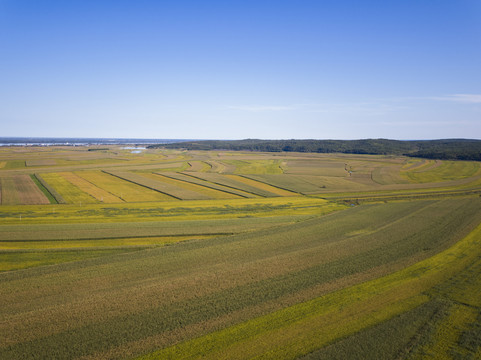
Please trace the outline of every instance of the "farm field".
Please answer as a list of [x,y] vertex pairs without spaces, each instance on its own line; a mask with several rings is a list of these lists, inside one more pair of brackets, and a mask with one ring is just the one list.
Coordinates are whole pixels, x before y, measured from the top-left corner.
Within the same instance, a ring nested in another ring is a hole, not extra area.
[[90,152],[88,147],[11,147],[0,151],[0,339],[0,359],[348,359],[473,359],[481,357],[481,168],[479,162],[426,160],[394,156],[294,153],[253,153],[149,149],[137,154],[113,145]]

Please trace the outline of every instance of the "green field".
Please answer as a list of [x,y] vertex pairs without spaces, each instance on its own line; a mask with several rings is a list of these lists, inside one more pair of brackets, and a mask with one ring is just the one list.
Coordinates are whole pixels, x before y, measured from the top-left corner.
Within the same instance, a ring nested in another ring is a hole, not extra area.
[[0,158],[1,199],[0,218],[0,359],[444,359],[481,359],[481,170],[478,162],[437,161],[388,156],[293,153],[251,153],[149,149],[137,155],[111,145],[95,152],[83,147],[30,148],[20,152],[3,149]]

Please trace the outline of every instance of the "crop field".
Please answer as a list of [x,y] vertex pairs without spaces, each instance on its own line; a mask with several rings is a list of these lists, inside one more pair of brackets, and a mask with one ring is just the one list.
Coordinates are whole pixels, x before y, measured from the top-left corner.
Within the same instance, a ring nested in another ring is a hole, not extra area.
[[84,171],[78,174],[81,177],[98,187],[110,193],[123,201],[130,202],[155,201],[160,201],[168,199],[172,199],[172,197],[146,187],[144,187],[135,183],[107,173],[99,171]]
[[68,179],[74,177],[69,173],[41,173],[41,178],[49,185],[54,188],[67,203],[74,204],[82,204],[94,203],[99,202],[94,197],[87,193],[83,191],[77,186]]
[[99,148],[76,147],[14,148],[0,149],[0,170],[0,359],[302,359],[481,359],[481,168],[477,162],[428,160],[389,156],[299,153],[252,153],[150,149],[138,154],[114,145]]
[[50,202],[40,189],[35,183],[29,175],[21,174],[7,177],[0,177],[1,188],[1,201],[2,205],[8,205],[49,204]]

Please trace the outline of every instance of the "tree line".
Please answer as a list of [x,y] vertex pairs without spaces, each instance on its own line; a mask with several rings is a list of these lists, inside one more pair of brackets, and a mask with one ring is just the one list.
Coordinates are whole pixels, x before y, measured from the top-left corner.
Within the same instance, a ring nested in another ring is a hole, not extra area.
[[329,153],[365,154],[384,155],[401,155],[433,159],[456,160],[470,160],[481,161],[481,140],[459,139],[427,140],[420,140],[406,141],[383,139],[341,140],[272,140],[247,139],[243,140],[213,140],[189,141],[165,144],[152,145],[148,148],[161,148],[195,150],[221,150],[244,151],[273,152],[294,152]]

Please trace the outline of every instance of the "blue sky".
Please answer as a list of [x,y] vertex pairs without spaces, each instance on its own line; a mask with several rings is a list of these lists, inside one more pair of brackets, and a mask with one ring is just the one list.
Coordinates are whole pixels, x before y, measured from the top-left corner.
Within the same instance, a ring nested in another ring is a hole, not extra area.
[[114,137],[222,139],[260,138],[267,139],[345,139],[378,138],[404,139],[481,138],[481,0],[329,1],[184,1],[0,0],[0,136]]

